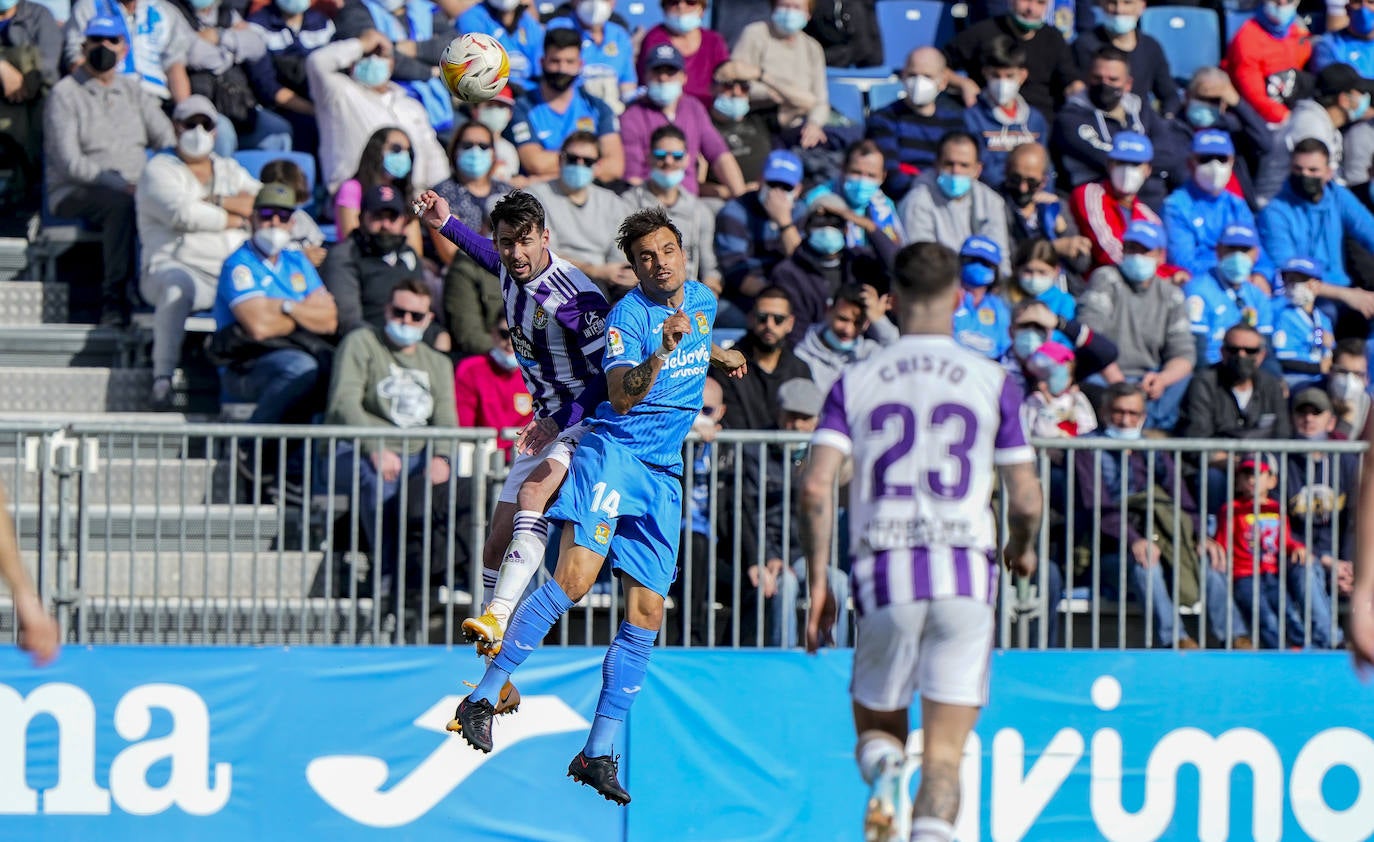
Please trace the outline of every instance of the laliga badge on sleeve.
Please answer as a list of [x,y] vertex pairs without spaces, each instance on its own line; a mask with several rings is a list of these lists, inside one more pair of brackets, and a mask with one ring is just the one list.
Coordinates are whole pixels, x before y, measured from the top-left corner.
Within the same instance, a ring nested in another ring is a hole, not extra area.
[[620,333],[617,328],[609,328],[607,331],[607,346],[606,355],[612,357],[618,356],[624,353],[625,349]]
[[239,265],[232,270],[231,279],[234,290],[242,292],[251,289],[254,285],[254,280],[251,269],[245,265]]

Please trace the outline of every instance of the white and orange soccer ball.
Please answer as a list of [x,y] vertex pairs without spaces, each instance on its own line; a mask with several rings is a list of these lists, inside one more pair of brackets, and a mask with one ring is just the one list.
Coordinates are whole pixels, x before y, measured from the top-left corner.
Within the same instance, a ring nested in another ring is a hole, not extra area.
[[489,100],[507,86],[510,68],[508,55],[500,43],[489,35],[478,33],[467,33],[455,39],[446,47],[439,65],[444,83],[453,95],[464,102],[477,103]]

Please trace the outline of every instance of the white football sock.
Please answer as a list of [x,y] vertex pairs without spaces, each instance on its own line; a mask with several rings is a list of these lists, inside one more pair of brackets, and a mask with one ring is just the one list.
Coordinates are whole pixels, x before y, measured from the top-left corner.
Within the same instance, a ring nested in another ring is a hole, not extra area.
[[933,817],[918,817],[913,821],[910,842],[954,842],[954,829],[953,825],[941,819]]
[[856,748],[856,755],[861,775],[866,783],[872,784],[888,764],[900,765],[904,758],[904,746],[895,736],[882,731],[868,730],[859,736]]
[[541,512],[520,509],[515,515],[512,539],[504,555],[489,609],[504,621],[508,620],[516,604],[523,594],[543,560],[547,545],[548,523]]

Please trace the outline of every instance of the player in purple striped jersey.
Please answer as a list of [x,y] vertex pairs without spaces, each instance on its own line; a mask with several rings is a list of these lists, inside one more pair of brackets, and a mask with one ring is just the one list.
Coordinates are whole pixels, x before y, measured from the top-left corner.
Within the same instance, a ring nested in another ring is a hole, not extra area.
[[[429,190],[415,201],[415,210],[431,228],[437,229],[500,281],[513,348],[519,360],[524,380],[535,403],[535,417],[520,433],[515,443],[516,456],[503,486],[483,552],[484,612],[463,622],[464,632],[482,655],[493,656],[499,652],[504,632],[516,604],[544,557],[548,527],[543,513],[566,475],[573,451],[584,430],[582,419],[590,417],[607,394],[601,367],[609,305],[603,293],[581,270],[549,251],[543,206],[529,193],[516,190],[496,203],[491,212],[493,236],[488,240],[451,215],[446,200]],[[509,683],[503,690],[498,712],[514,710],[520,696]]]
[[[1006,485],[1010,529],[1002,556],[1012,571],[1028,576],[1035,570],[1034,538],[1041,511],[1040,489],[1019,411],[1022,393],[1000,365],[955,344],[952,335],[953,314],[961,302],[959,259],[952,250],[932,242],[906,246],[896,257],[893,294],[903,336],[897,342],[846,369],[830,391],[813,438],[803,488],[804,539],[810,570],[811,611],[807,633],[807,651],[815,652],[830,632],[836,607],[826,584],[833,530],[835,483],[851,468],[849,511],[851,586],[859,615],[851,688],[860,772],[872,788],[865,823],[866,840],[912,840],[934,842],[952,841],[960,797],[958,772],[965,742],[986,700],[997,578],[996,528],[990,507],[995,465]],[[906,809],[905,745],[909,729],[909,707],[919,690],[924,738],[920,785],[913,810]]]

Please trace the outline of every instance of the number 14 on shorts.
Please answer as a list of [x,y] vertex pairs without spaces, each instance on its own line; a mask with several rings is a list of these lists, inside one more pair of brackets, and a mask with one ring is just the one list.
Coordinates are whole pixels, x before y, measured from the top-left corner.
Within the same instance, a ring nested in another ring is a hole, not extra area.
[[[606,482],[597,482],[593,487],[593,498],[589,508],[592,513],[599,516],[604,516],[612,520],[618,518],[621,495],[617,490],[608,488]],[[611,537],[611,527],[609,523],[601,522],[595,528],[593,539],[601,545],[607,545]]]

